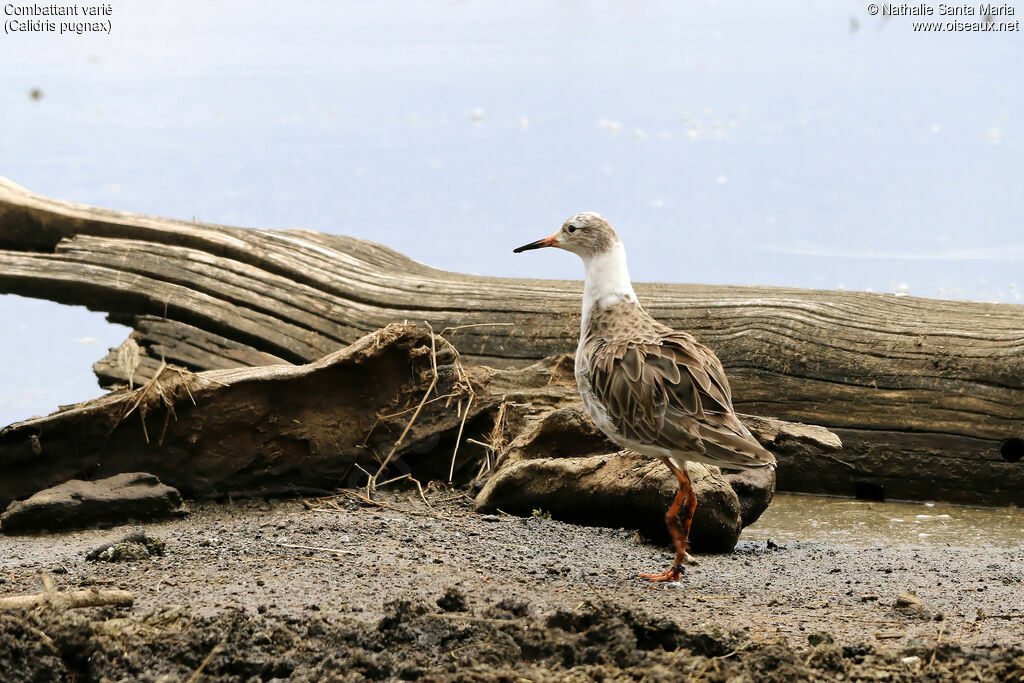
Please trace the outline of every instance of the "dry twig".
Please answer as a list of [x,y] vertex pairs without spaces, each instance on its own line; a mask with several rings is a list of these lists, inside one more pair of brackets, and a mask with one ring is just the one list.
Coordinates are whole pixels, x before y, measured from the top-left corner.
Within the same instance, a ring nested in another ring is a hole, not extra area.
[[[429,322],[423,321],[431,333],[430,340],[431,381],[420,401],[415,407],[389,414],[378,416],[364,440],[365,445],[376,426],[385,420],[411,412],[412,414],[398,438],[380,464],[376,472],[368,477],[365,493],[368,500],[377,488],[400,479],[407,475],[393,478],[383,483],[379,483],[378,479],[393,460],[422,411],[427,404],[446,399],[450,402],[454,398],[459,398],[459,413],[461,420],[453,452],[449,482],[454,474],[454,465],[464,429],[471,407],[476,396],[471,384],[459,361],[459,353],[451,343],[440,335],[435,334]],[[453,392],[437,396],[437,385],[440,380],[437,362],[437,340],[441,340],[454,355],[455,359],[452,364],[456,375]],[[431,506],[424,493],[422,484],[412,477],[407,477],[417,485],[420,496],[426,505]],[[464,412],[462,408],[462,396],[468,396],[468,402]],[[431,393],[436,395],[431,399]],[[453,328],[446,328],[446,332]]]
[[475,395],[471,394],[468,400],[466,408],[462,415],[451,460],[448,483],[452,483],[456,459],[463,432]]
[[0,598],[0,611],[25,609],[43,605],[61,611],[74,608],[106,605],[131,607],[135,598],[128,591],[112,589],[98,589],[66,591],[62,592],[58,590],[52,576],[43,572],[40,577],[44,588],[43,592],[36,594],[12,596]]
[[[439,377],[437,372],[435,336],[431,327],[431,349],[432,379],[420,402],[414,411],[411,418],[374,475],[368,480],[366,488],[368,499],[376,487],[376,481],[389,464],[411,428],[423,407],[436,387]],[[429,323],[426,324],[430,328]]]
[[200,664],[199,666],[187,680],[187,683],[194,683],[199,680],[199,678],[204,670],[209,664],[213,657],[221,651],[224,647],[224,643],[219,643],[213,648]]

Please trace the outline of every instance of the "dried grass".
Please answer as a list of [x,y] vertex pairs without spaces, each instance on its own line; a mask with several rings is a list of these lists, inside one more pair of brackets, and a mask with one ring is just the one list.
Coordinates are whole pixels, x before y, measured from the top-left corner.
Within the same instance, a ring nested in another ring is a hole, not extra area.
[[[366,497],[371,500],[373,492],[381,486],[406,478],[415,483],[423,500],[429,505],[423,490],[422,484],[410,475],[395,477],[384,482],[379,482],[379,478],[393,461],[424,407],[430,403],[445,400],[445,410],[456,400],[456,414],[460,419],[449,471],[449,483],[453,479],[455,466],[466,423],[477,396],[467,375],[460,361],[460,354],[452,343],[435,332],[426,320],[424,324],[430,332],[430,364],[431,380],[417,405],[397,412],[378,415],[363,441],[363,445],[367,445],[370,437],[379,425],[390,419],[412,413],[403,429],[385,457],[381,461],[376,472],[368,476],[366,488]],[[437,387],[439,380],[437,357],[438,345],[443,343],[443,348],[455,355],[452,364],[456,378],[450,391],[442,395],[437,394]],[[442,334],[455,330],[484,325],[469,325],[443,329]],[[401,329],[406,329],[408,323],[403,323]]]
[[[111,432],[138,410],[145,442],[150,444],[150,437],[146,423],[147,414],[156,407],[162,407],[166,410],[164,422],[157,443],[162,446],[171,418],[176,416],[174,409],[175,404],[186,397],[196,406],[196,400],[192,388],[198,389],[206,380],[198,374],[175,366],[170,366],[161,358],[161,365],[149,380],[125,398],[125,408],[112,427]],[[177,378],[163,378],[166,372],[177,372]]]

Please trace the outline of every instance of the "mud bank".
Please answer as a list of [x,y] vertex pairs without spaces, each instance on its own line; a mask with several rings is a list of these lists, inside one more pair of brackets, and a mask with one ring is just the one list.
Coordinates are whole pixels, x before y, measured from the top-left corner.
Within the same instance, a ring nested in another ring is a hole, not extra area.
[[[663,568],[669,552],[640,538],[634,531],[575,526],[538,516],[526,519],[473,513],[463,491],[429,491],[430,509],[412,493],[394,493],[372,508],[347,496],[309,501],[212,503],[197,506],[189,518],[145,526],[146,532],[166,542],[166,554],[132,562],[100,563],[85,560],[87,550],[125,534],[129,527],[45,537],[0,537],[0,596],[38,592],[40,569],[52,573],[62,590],[93,586],[127,589],[137,597],[133,608],[74,610],[55,617],[40,613],[9,613],[0,619],[4,671],[26,672],[23,680],[107,679],[182,680],[204,665],[205,680],[361,678],[498,679],[630,678],[720,680],[743,674],[754,680],[864,678],[1013,680],[1023,675],[1021,595],[1024,590],[1024,546],[1000,542],[958,547],[951,543],[882,544],[839,535],[835,541],[771,540],[771,523],[787,510],[783,496],[749,532],[759,540],[742,540],[732,555],[703,555],[678,585],[652,585],[634,580],[636,572]],[[899,594],[914,590],[921,606],[896,606]],[[39,662],[49,662],[50,679],[30,677]]]
[[205,679],[209,681],[290,680],[298,681],[387,679],[414,680],[700,680],[710,681],[883,680],[949,679],[987,681],[1019,680],[1024,674],[1024,650],[974,650],[953,644],[918,644],[886,649],[867,644],[839,646],[828,633],[813,634],[811,647],[796,649],[784,639],[758,641],[739,630],[727,630],[714,625],[684,630],[674,620],[631,610],[610,602],[586,602],[571,610],[557,609],[543,616],[527,602],[509,598],[470,611],[463,593],[451,589],[431,602],[397,600],[384,604],[385,615],[375,622],[321,616],[295,617],[266,613],[251,615],[234,609],[214,617],[195,617],[183,610],[153,611],[134,619],[91,620],[84,614],[0,616],[0,667],[16,674],[8,681],[115,680],[160,681]]

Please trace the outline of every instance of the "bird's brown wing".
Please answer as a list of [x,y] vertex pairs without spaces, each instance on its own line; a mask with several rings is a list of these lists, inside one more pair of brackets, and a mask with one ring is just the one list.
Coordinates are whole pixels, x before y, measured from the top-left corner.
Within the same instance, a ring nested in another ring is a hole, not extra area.
[[604,406],[615,427],[626,439],[678,452],[684,457],[730,468],[744,468],[764,466],[775,462],[774,456],[759,444],[737,418],[732,407],[730,388],[720,361],[711,350],[699,343],[686,333],[667,331],[641,340],[596,338],[585,342],[584,353],[588,354],[590,382],[594,395]]

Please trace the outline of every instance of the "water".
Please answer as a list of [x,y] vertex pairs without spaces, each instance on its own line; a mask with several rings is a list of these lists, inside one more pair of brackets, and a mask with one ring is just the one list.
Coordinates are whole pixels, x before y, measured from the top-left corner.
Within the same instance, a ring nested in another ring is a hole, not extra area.
[[[1021,34],[914,34],[905,18],[868,18],[862,2],[689,3],[400,1],[379,3],[113,0],[112,36],[17,35],[0,38],[0,173],[37,192],[85,203],[178,218],[273,228],[302,227],[375,239],[433,266],[493,276],[580,277],[579,264],[560,252],[515,259],[510,248],[550,233],[571,213],[590,208],[610,217],[628,242],[634,276],[643,280],[862,289],[979,300],[1020,302],[1024,173],[1021,127]],[[0,335],[0,424],[98,393],[87,363],[125,336],[95,317],[0,296],[0,319],[25,333]],[[96,337],[96,353],[74,339]]]
[[1013,508],[977,508],[938,503],[880,502],[788,494],[778,494],[761,518],[753,525],[743,531],[743,541],[773,541],[780,544],[791,542],[825,542],[867,547],[882,545],[914,546],[927,545],[1020,548],[1024,537],[1024,510]]
[[46,415],[60,405],[90,398],[101,393],[91,369],[94,362],[106,354],[108,348],[118,346],[132,330],[124,326],[108,324],[102,314],[87,311],[82,307],[64,307],[45,301],[12,296],[0,296],[0,315],[3,321],[3,331],[0,338],[0,426],[36,415]]

